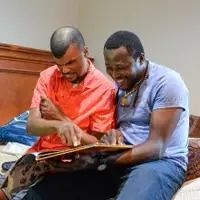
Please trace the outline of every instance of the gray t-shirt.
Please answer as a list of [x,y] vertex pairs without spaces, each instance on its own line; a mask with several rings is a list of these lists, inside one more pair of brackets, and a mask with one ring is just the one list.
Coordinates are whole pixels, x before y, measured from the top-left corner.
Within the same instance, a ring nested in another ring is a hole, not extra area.
[[[138,100],[135,109],[126,107],[122,107],[119,102],[125,91],[119,89],[118,95],[117,118],[117,122],[118,126],[125,137],[126,143],[130,144],[137,145],[144,142],[148,138],[149,132],[149,128],[151,115],[153,110],[165,108],[181,107],[184,111],[182,113],[179,121],[171,137],[168,142],[164,155],[165,158],[170,158],[178,163],[185,168],[187,167],[188,140],[189,126],[189,119],[188,96],[188,90],[184,82],[179,74],[173,70],[157,64],[149,62],[149,74],[148,78],[144,81],[140,88]],[[128,97],[128,102],[135,98],[132,96],[135,95],[134,93]]]

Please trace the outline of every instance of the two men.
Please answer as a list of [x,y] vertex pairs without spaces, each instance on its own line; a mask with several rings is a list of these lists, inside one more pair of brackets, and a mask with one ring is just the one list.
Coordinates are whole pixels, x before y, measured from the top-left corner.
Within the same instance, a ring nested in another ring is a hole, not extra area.
[[[144,50],[140,40],[136,35],[128,31],[118,31],[111,35],[106,42],[104,46],[104,55],[107,72],[113,79],[117,85],[116,103],[117,107],[116,112],[116,129],[109,130],[101,139],[102,142],[114,144],[118,144],[118,138],[123,138],[124,144],[131,144],[135,146],[133,149],[117,156],[114,159],[110,157],[103,160],[108,167],[102,171],[87,169],[73,173],[59,173],[47,176],[40,182],[30,189],[24,199],[52,200],[56,198],[61,199],[93,199],[100,200],[112,198],[118,200],[165,200],[170,200],[183,183],[187,167],[187,146],[189,119],[188,100],[188,91],[184,83],[179,74],[172,70],[165,67],[146,60]],[[27,129],[35,135],[39,133],[48,135],[53,132],[58,132],[63,143],[74,146],[78,144],[92,143],[98,141],[98,137],[86,135],[80,131],[79,127],[83,129],[79,124],[71,126],[66,125],[61,131],[53,126],[48,129],[49,118],[53,118],[53,124],[56,124],[55,119],[58,118],[59,123],[70,123],[77,118],[70,118],[71,107],[66,108],[66,112],[56,111],[58,107],[62,105],[68,101],[69,97],[61,102],[56,102],[57,97],[47,95],[55,105],[45,98],[41,101],[40,110],[34,111],[30,116]],[[45,139],[43,144],[34,146],[35,150],[41,150],[42,147],[46,148],[51,146],[50,142],[57,145],[55,137],[59,137],[55,134],[48,136],[49,144]],[[66,64],[64,53],[56,62],[70,69]],[[42,117],[43,125],[37,121],[41,115],[48,119],[46,122]],[[68,81],[74,80],[75,74],[70,73]],[[80,82],[76,83],[79,87],[85,80],[80,79]],[[107,113],[101,112],[104,117],[110,112],[108,108]],[[66,54],[70,52],[74,52],[74,48],[70,51],[63,50]],[[80,104],[84,103],[89,104],[86,100],[81,100]],[[64,148],[60,144],[55,148]],[[96,120],[101,123],[102,117]],[[44,84],[44,89],[50,86]],[[66,35],[65,39],[67,42],[68,38]],[[62,33],[58,38],[62,38]],[[71,54],[68,59],[73,57]],[[101,131],[97,128],[96,132]],[[55,85],[54,88],[60,87]],[[75,63],[73,67],[77,66]]]

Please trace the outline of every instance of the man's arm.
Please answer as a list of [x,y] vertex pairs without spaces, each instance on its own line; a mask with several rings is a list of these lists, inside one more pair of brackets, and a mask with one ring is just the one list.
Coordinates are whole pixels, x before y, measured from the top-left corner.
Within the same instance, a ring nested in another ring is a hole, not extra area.
[[[27,132],[29,135],[40,136],[44,136],[49,135],[56,132],[63,134],[62,132],[65,131],[70,131],[70,135],[74,136],[78,132],[80,132],[81,136],[81,144],[88,144],[97,142],[98,140],[95,136],[85,133],[80,129],[66,116],[61,112],[59,110],[51,101],[46,98],[46,100],[48,100],[46,109],[45,111],[38,108],[33,108],[30,110],[29,117],[27,123]],[[73,138],[65,138],[67,137],[63,138],[63,142],[69,143],[69,139],[70,140],[73,140]],[[51,120],[44,119],[46,115],[47,116],[51,118]],[[44,118],[42,118],[42,112],[44,116]],[[70,142],[70,143],[74,144],[74,141]],[[44,100],[43,103],[45,103]]]
[[153,111],[150,124],[150,134],[147,140],[143,143],[134,147],[133,150],[128,151],[118,158],[119,159],[115,162],[118,164],[134,164],[141,163],[145,161],[147,161],[161,159],[165,150],[165,147],[168,140],[171,136],[180,118],[180,116],[182,112],[182,108],[165,108],[167,109],[162,109]]
[[29,113],[29,116],[27,122],[27,132],[29,135],[40,136],[45,136],[56,132],[57,128],[59,124],[59,121],[57,120],[48,120],[44,119],[41,117],[41,113],[39,108],[32,108]]
[[[75,144],[73,136],[77,139],[74,135],[81,135],[80,143],[83,144],[88,144],[97,142],[98,140],[95,136],[85,133],[68,118],[57,106],[53,104],[51,100],[46,97],[42,96],[41,99],[40,108],[32,108],[30,111],[29,117],[27,123],[27,131],[30,135],[41,136],[45,136],[56,132],[61,135],[61,139],[62,139],[64,143],[69,143]],[[62,136],[66,131],[71,133],[66,133],[65,136]],[[72,137],[68,138],[70,134]]]
[[[41,96],[40,110],[42,118],[47,119],[52,121],[53,119],[54,121],[57,120],[64,122],[62,123],[68,122],[68,124],[72,123],[74,124],[57,106],[49,99],[47,97]],[[81,144],[88,144],[98,142],[98,138],[96,132],[92,132],[88,134],[83,134],[81,140]],[[57,126],[57,123],[56,124]]]
[[41,107],[41,106],[43,102],[43,98],[41,97],[46,97],[48,93],[48,88],[50,87],[51,83],[51,76],[45,71],[42,71],[35,87],[30,110],[29,115],[27,122],[27,126],[26,128],[29,135],[39,136],[43,136],[51,134],[55,132],[58,124],[58,120],[47,120],[42,118]]

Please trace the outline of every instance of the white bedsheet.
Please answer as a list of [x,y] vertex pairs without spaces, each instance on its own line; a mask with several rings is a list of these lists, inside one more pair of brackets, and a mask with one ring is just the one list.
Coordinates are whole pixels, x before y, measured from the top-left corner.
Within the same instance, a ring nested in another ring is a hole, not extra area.
[[13,155],[20,156],[24,155],[30,147],[31,146],[23,145],[25,144],[21,144],[14,142],[9,142],[1,149],[1,153]]
[[200,178],[198,178],[191,181],[187,182],[186,182],[176,194],[174,198],[172,199],[175,200],[200,200]]
[[2,168],[1,167],[2,163],[9,161],[13,161],[18,159],[18,156],[6,154],[2,153],[1,150],[6,146],[4,145],[0,145],[0,174],[3,174]]

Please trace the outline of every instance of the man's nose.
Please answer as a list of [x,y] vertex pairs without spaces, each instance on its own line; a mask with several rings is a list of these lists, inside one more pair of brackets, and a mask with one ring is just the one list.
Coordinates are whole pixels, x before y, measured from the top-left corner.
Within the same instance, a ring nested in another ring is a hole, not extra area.
[[115,79],[119,78],[119,73],[118,73],[114,70],[113,69],[112,74],[113,79]]
[[64,74],[69,73],[70,72],[70,68],[66,66],[62,66],[61,68],[61,72]]

